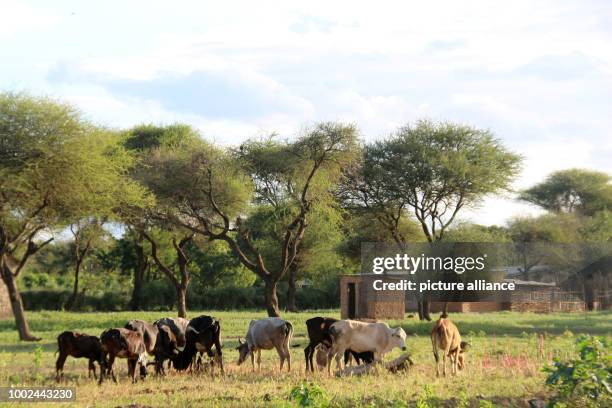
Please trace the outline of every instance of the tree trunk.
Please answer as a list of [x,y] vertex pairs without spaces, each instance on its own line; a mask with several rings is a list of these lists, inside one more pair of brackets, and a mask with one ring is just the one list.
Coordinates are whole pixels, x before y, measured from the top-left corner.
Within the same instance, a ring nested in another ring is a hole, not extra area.
[[280,313],[278,304],[278,300],[276,291],[277,285],[277,281],[270,279],[265,279],[265,306],[269,317],[280,317]]
[[187,311],[186,303],[187,291],[187,287],[179,285],[176,286],[177,296],[177,305],[178,317],[185,318],[187,318]]
[[135,311],[140,310],[142,306],[141,303],[141,292],[148,264],[144,250],[143,246],[138,242],[135,247],[136,247],[136,256],[137,258],[136,263],[134,266],[134,284],[130,301],[130,310]]
[[423,314],[424,320],[430,321],[432,320],[430,316],[430,299],[428,294],[426,294],[424,299],[423,300],[423,305],[422,310],[423,308]]
[[419,320],[423,321],[424,320],[431,321],[430,312],[430,302],[428,297],[418,297],[417,300],[418,312]]
[[287,301],[286,310],[290,312],[297,312],[296,301],[296,284],[297,266],[295,262],[290,268],[288,276]]
[[2,279],[7,288],[12,309],[20,340],[25,341],[37,341],[41,339],[32,335],[27,321],[26,319],[21,296],[16,283],[16,279],[13,274],[7,266],[4,266],[1,271]]
[[81,261],[77,260],[77,262],[75,268],[74,281],[73,292],[70,297],[67,301],[65,305],[65,309],[68,310],[73,310],[74,306],[75,306],[78,295],[79,275],[81,265]]

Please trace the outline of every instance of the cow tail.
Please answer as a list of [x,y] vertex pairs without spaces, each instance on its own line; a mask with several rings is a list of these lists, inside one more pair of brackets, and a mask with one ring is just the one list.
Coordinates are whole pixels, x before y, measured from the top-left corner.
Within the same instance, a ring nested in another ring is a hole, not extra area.
[[441,327],[439,327],[432,333],[431,338],[433,353],[436,363],[438,363],[439,359],[439,357],[437,347],[437,337],[440,336],[440,331]]
[[293,325],[289,322],[287,321],[286,320],[284,328],[288,346],[293,336],[293,330],[294,332]]

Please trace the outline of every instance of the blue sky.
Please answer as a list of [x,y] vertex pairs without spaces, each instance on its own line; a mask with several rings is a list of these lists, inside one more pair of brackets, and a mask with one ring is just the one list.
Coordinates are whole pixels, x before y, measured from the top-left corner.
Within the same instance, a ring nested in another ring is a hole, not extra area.
[[[374,2],[310,1],[306,2],[104,1],[0,1],[0,90],[25,90],[66,100],[78,106],[91,120],[113,127],[126,127],[143,122],[164,123],[179,121],[195,125],[205,137],[226,145],[274,131],[291,138],[305,126],[319,120],[355,121],[366,141],[384,137],[399,126],[419,118],[446,119],[491,129],[507,146],[525,157],[524,170],[515,184],[516,189],[530,186],[554,170],[572,167],[588,167],[612,173],[612,4],[607,1],[490,1]],[[464,213],[464,218],[489,224],[502,223],[514,215],[537,213],[534,209],[509,197],[486,199],[478,209]]]

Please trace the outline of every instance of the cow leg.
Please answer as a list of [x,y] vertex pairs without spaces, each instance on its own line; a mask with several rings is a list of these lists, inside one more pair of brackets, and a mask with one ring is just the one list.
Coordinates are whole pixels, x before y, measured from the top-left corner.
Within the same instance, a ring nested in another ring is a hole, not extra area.
[[131,359],[133,358],[128,358],[127,362],[128,366],[128,378],[129,376],[132,380],[132,383],[135,383],[135,372],[136,360]]
[[310,370],[309,369],[309,360],[310,354],[311,344],[309,343],[304,350],[305,359],[306,363],[306,370],[307,374],[309,371],[314,371],[314,369]]
[[220,368],[222,376],[223,374],[224,376],[224,371],[222,353],[220,347],[218,350],[216,347],[216,355],[217,363]]
[[257,351],[257,358],[258,372],[261,371],[261,351],[259,348]]
[[89,360],[88,369],[88,378],[91,378],[91,374],[93,373],[94,379],[97,379],[96,370],[93,359],[91,359]]
[[67,358],[67,355],[60,351],[58,358],[56,362],[56,381],[59,382],[63,379],[63,369],[65,362]]
[[335,345],[331,345],[333,346],[329,349],[327,357],[327,363],[328,375],[331,375],[331,366],[332,360],[336,352],[337,352],[336,347]]
[[278,371],[282,372],[283,367],[285,358],[285,354],[284,349],[282,346],[277,346],[276,349],[278,356],[279,354],[280,364],[280,370]]
[[117,379],[115,374],[114,371],[114,365],[115,355],[111,353],[109,356],[108,364],[109,366],[109,372],[114,382],[117,383]]
[[443,376],[446,377],[446,359],[447,353],[445,352],[442,357],[443,363]]
[[345,367],[350,364],[351,366],[352,364],[353,356],[352,352],[353,354],[352,350],[346,350],[344,353],[344,363]]
[[440,376],[439,367],[439,355],[437,349],[436,347],[433,352],[436,365],[436,376],[438,377]]

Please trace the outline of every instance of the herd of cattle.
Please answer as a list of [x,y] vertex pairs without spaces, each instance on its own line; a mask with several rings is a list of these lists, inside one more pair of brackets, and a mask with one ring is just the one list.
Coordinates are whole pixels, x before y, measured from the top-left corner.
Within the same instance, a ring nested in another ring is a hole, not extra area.
[[[217,366],[223,374],[223,365],[220,322],[213,317],[203,315],[190,320],[182,318],[164,318],[151,323],[140,320],[131,320],[122,328],[113,328],[106,330],[98,337],[66,330],[58,336],[58,358],[56,362],[56,378],[59,383],[63,377],[63,367],[68,356],[89,359],[88,375],[97,379],[94,362],[100,366],[99,384],[108,376],[117,382],[113,367],[116,358],[123,358],[128,360],[128,374],[135,383],[137,365],[141,379],[147,376],[147,365],[153,365],[157,375],[165,375],[164,364],[178,371],[209,369],[213,371]],[[391,328],[385,323],[315,317],[306,321],[309,343],[304,350],[307,371],[314,371],[313,359],[316,353],[317,368],[322,371],[326,366],[330,374],[332,358],[336,357],[336,365],[340,369],[342,357],[346,366],[353,358],[357,364],[379,361],[394,348],[406,349],[406,332],[401,328]],[[293,324],[276,316],[250,322],[244,341],[240,338],[237,350],[239,354],[238,365],[242,364],[249,356],[254,371],[256,353],[259,370],[261,363],[261,350],[276,349],[279,356],[281,372],[286,360],[288,372],[291,368],[290,344],[293,334]],[[464,353],[468,344],[462,341],[457,328],[444,313],[435,324],[431,336],[437,374],[439,375],[439,350],[443,351],[443,374],[446,375],[446,356],[450,358],[453,375],[464,366]],[[205,364],[202,359],[205,352],[209,359]],[[153,361],[147,362],[147,356],[153,357]]]

